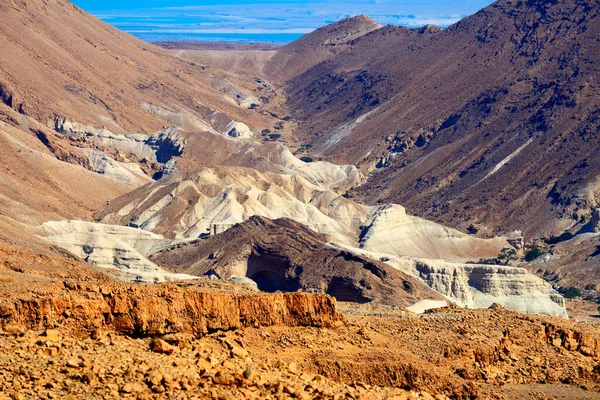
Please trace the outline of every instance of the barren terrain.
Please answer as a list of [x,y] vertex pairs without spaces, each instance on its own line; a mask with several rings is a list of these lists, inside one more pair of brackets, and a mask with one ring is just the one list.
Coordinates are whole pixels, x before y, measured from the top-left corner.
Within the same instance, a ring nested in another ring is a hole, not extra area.
[[600,399],[600,329],[598,311],[600,241],[597,74],[598,3],[588,0],[498,2],[444,30],[429,26],[417,29],[380,25],[366,16],[343,19],[283,47],[187,43],[146,44],[104,23],[64,0],[0,0],[0,381],[0,398],[424,399]]

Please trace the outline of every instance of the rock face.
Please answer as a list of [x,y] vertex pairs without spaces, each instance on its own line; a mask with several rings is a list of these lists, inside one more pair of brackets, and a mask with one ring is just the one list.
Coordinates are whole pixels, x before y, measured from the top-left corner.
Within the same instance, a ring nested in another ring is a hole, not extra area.
[[524,248],[524,238],[521,231],[517,230],[509,234],[506,238],[509,244],[515,248],[515,249],[520,250]]
[[250,326],[288,325],[293,326],[327,326],[341,319],[335,308],[335,300],[329,296],[300,293],[243,295],[220,292],[209,292],[180,287],[175,285],[141,287],[71,283],[67,283],[64,291],[51,296],[29,298],[25,296],[0,299],[0,322],[3,326],[16,324],[33,329],[56,325],[73,326],[80,330],[109,326],[121,333],[140,336],[149,336],[183,332],[200,335],[217,330],[225,331]]
[[142,170],[137,163],[120,163],[111,158],[99,150],[82,151],[87,154],[91,168],[93,171],[113,180],[136,186],[140,186],[151,181],[151,180]]
[[481,255],[486,254],[495,256],[500,253],[501,249],[509,246],[505,239],[499,238],[487,240],[472,237],[459,231],[419,218],[407,215],[404,207],[397,205],[385,205],[378,208],[364,225],[359,244],[361,248],[369,251],[394,255],[422,258],[449,259]]
[[552,315],[567,318],[567,313],[565,307],[564,298],[545,281],[522,268],[500,266],[469,264],[437,260],[402,257],[372,252],[337,244],[331,245],[374,259],[378,259],[396,269],[416,278],[452,302],[460,306],[470,308],[486,308],[495,303],[509,309],[529,314]]
[[563,297],[546,282],[522,268],[482,265],[456,264],[435,260],[427,260],[409,261],[403,260],[395,265],[408,274],[418,277],[430,287],[443,295],[460,306],[471,308],[486,308],[495,303],[512,310],[530,314],[553,315],[567,318],[567,314]]
[[594,233],[600,233],[600,208],[598,208],[593,211],[590,223],[591,228]]
[[116,134],[107,129],[100,128],[96,128],[66,119],[56,117],[54,129],[59,132],[68,137],[75,140],[84,139],[88,145],[123,151],[136,156],[140,159],[146,159],[152,162],[157,162],[165,164],[174,157],[180,156],[183,152],[186,144],[179,130],[175,128],[168,128],[148,135],[144,134]]
[[362,303],[368,302],[405,307],[423,299],[442,300],[441,296],[417,280],[380,262],[326,245],[327,238],[291,220],[281,219],[273,221],[255,216],[221,234],[190,242],[177,244],[151,256],[152,261],[173,272],[202,276],[216,275],[224,279],[241,281],[247,280],[259,289],[266,292],[285,291],[298,291],[328,293],[338,300]]

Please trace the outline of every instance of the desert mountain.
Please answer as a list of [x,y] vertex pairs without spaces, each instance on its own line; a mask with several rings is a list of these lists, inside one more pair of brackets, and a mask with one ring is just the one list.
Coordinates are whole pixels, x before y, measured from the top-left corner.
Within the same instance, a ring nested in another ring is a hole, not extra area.
[[[597,1],[517,1],[501,0],[444,30],[425,28],[415,30],[390,26],[375,30],[355,39],[342,51],[283,83],[288,99],[288,106],[298,125],[297,141],[312,145],[314,155],[338,162],[355,164],[370,173],[367,183],[352,194],[370,203],[392,201],[405,205],[410,212],[464,229],[473,224],[481,230],[494,232],[521,229],[527,236],[556,235],[587,223],[597,202],[600,166],[597,155],[600,150],[598,135],[598,63],[597,38],[600,30],[599,7]],[[277,52],[288,52],[285,47]]]
[[[597,324],[566,321],[567,309],[585,302],[568,302],[540,275],[560,285],[594,286],[600,247],[600,209],[590,212],[595,203],[593,179],[597,164],[595,54],[597,5],[580,1],[498,3],[447,30],[382,27],[361,16],[319,30],[282,49],[194,47],[166,50],[144,43],[97,20],[64,0],[0,0],[0,349],[0,398],[293,398],[354,399],[598,398],[600,335]],[[474,224],[470,232],[519,227],[530,233],[572,230],[558,238],[539,239],[544,253],[530,264],[490,265],[525,253],[521,236],[481,238],[412,214],[412,210],[459,227]],[[586,302],[585,319],[595,322],[597,304]],[[568,211],[580,222],[565,223]],[[408,209],[389,200],[406,199]]]
[[[273,219],[287,218],[314,231],[313,242],[320,241],[322,248],[379,264],[386,263],[395,270],[390,276],[411,274],[456,303],[470,307],[486,307],[495,302],[521,311],[565,315],[564,302],[549,285],[523,270],[464,263],[494,256],[511,247],[505,238],[482,239],[410,214],[400,204],[363,205],[345,194],[365,182],[365,175],[356,166],[296,158],[280,139],[289,136],[294,125],[280,111],[282,93],[263,78],[290,46],[268,55],[190,53],[172,55],[165,50],[143,43],[97,20],[68,3],[35,1],[17,6],[2,3],[7,57],[2,63],[3,128],[20,146],[12,167],[20,173],[15,180],[10,169],[1,172],[9,184],[2,186],[2,194],[13,202],[4,215],[8,222],[6,240],[18,237],[29,249],[63,257],[66,250],[77,263],[101,267],[114,278],[147,282],[194,278],[188,274],[176,274],[162,269],[151,258],[159,251],[199,238],[225,233],[255,216]],[[382,28],[363,15],[319,30],[292,46],[292,57],[278,63],[302,68],[292,71],[287,91],[297,80],[359,48],[363,40],[376,40],[385,31],[391,44],[398,37],[417,42],[441,33],[433,27],[416,30]],[[365,299],[388,301],[392,283],[380,279]],[[332,272],[328,285],[344,287],[344,280],[359,267],[339,264],[341,281]],[[32,168],[24,153],[35,157],[40,153],[44,161]],[[309,254],[303,252],[293,257],[296,265]],[[26,177],[27,171],[40,171],[35,178]],[[224,69],[230,58],[241,62]],[[291,277],[281,288],[295,286]],[[297,64],[293,57],[302,57],[306,64]],[[325,291],[345,296],[331,287]],[[308,279],[305,287],[318,285]],[[315,152],[323,151],[315,142]],[[60,202],[71,204],[61,209]]]

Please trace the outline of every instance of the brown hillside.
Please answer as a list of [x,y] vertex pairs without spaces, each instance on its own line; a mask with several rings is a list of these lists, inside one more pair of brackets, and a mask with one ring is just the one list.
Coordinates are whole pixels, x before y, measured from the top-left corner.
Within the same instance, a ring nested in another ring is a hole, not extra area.
[[171,271],[199,276],[215,274],[223,278],[242,275],[252,279],[261,291],[297,291],[326,292],[341,301],[366,302],[400,306],[409,306],[422,299],[443,299],[440,295],[428,288],[416,279],[379,262],[325,245],[327,237],[317,233],[296,222],[286,219],[271,220],[256,216],[218,235],[175,246],[152,256],[153,261]]
[[220,72],[169,56],[167,51],[139,40],[91,16],[67,1],[55,0],[46,1],[38,0],[31,1],[7,0],[0,3],[0,47],[2,51],[0,62],[0,99],[14,108],[33,117],[45,124],[54,125],[56,117],[64,117],[85,124],[108,129],[117,132],[154,132],[174,123],[143,108],[141,103],[149,103],[177,113],[190,113],[203,119],[203,106],[228,115],[234,119],[266,125],[264,117],[234,104],[235,98],[229,98],[211,86],[212,80],[224,77]]
[[366,201],[393,201],[405,205],[411,212],[462,228],[472,223],[498,231],[520,229],[529,235],[560,233],[588,217],[598,195],[599,158],[592,156],[600,150],[598,131],[598,63],[597,38],[600,33],[599,4],[594,1],[515,1],[502,0],[442,31],[426,28],[420,30],[392,27],[379,29],[353,41],[349,49],[310,69],[287,83],[288,104],[299,127],[298,141],[313,144],[314,154],[340,162],[358,163],[366,170],[376,169],[365,186],[353,193]]
[[294,78],[320,63],[334,57],[348,48],[351,41],[377,29],[381,28],[381,25],[364,15],[361,15],[339,21],[333,24],[320,28],[277,50],[275,56],[271,58],[265,68],[265,73],[275,82],[282,84]]

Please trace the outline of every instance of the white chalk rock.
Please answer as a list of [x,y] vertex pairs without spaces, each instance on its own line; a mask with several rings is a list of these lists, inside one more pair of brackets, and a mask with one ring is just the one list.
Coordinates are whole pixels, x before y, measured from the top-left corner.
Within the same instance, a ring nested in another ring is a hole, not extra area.
[[235,121],[231,121],[225,128],[226,134],[231,137],[238,138],[251,138],[253,135],[253,133],[247,125],[243,123]]
[[373,252],[402,256],[439,259],[453,259],[491,257],[498,255],[503,248],[509,247],[508,243],[504,238],[484,239],[476,238],[461,232],[421,218],[407,215],[404,207],[397,205],[383,205],[376,210],[365,224],[360,242],[360,248]]
[[83,221],[75,221],[65,220],[47,222],[42,225],[45,234],[41,237],[83,259],[90,264],[105,268],[116,269],[124,273],[129,280],[136,280],[150,283],[160,281],[186,279],[193,279],[197,277],[181,274],[173,274],[163,270],[147,258],[151,254],[168,246],[171,242],[158,235],[138,229],[121,226],[107,225]]

